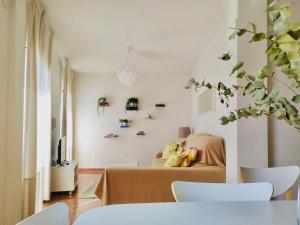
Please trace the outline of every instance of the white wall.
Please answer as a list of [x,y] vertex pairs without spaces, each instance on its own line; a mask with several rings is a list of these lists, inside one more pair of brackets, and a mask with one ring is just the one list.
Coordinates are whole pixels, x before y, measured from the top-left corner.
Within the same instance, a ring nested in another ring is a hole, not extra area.
[[[299,133],[293,128],[288,125],[284,122],[277,120],[273,118],[269,118],[269,133],[270,155],[269,160],[270,166],[275,166],[296,165],[300,166],[300,144]],[[271,83],[270,82],[270,87],[276,86],[280,90],[280,95],[284,96],[291,97],[292,95],[291,91],[289,90],[279,82],[273,79]],[[299,15],[300,7],[300,1],[293,1],[291,7],[292,5],[292,19],[295,23],[300,21],[300,13]],[[286,79],[285,80],[285,75],[281,74],[280,70],[277,68],[273,68],[275,71],[276,77],[287,84],[290,82]],[[289,0],[285,2],[290,2]]]
[[[242,119],[237,122],[238,130],[237,135],[238,157],[238,166],[251,167],[268,167],[268,121],[266,116],[259,119]],[[252,35],[245,35],[238,39],[237,53],[238,61],[246,62],[243,68],[250,74],[256,75],[263,66],[267,65],[267,58],[265,54],[265,50],[267,47],[267,42],[263,41],[249,44],[249,40],[251,40]],[[238,1],[238,27],[248,27],[252,29],[249,23],[252,22],[257,25],[258,32],[267,32],[267,17],[265,11],[267,7],[267,0],[253,0],[251,1]],[[238,108],[241,108],[253,103],[253,98],[249,96],[242,96],[242,92],[238,94]],[[246,85],[239,80],[239,85]]]
[[[227,29],[236,23],[235,22],[237,11],[237,3],[233,0],[228,0],[228,7],[224,14],[224,18],[218,27],[215,28],[215,33],[209,44],[207,42],[207,47],[202,51],[198,61],[198,64],[195,70],[194,76],[199,80],[205,79],[207,81],[214,83],[221,81],[228,85],[236,83],[236,79],[229,76],[230,71],[232,67],[236,62],[236,54],[230,62],[225,63],[217,58],[224,53],[230,51],[234,53],[236,52],[236,41],[228,41],[228,37],[231,31]],[[199,93],[192,92],[192,122],[195,132],[208,132],[223,137],[226,143],[226,154],[227,176],[228,183],[236,181],[237,177],[237,127],[236,122],[226,126],[220,125],[220,121],[218,119],[222,116],[228,114],[228,112],[236,108],[236,98],[231,99],[230,108],[227,109],[216,99],[215,111],[214,111],[199,115],[197,112],[198,104],[197,97]]]
[[[155,155],[158,151],[162,150],[164,146],[177,138],[177,133],[178,127],[189,125],[190,117],[190,103],[191,101],[189,92],[184,89],[185,84],[189,78],[189,75],[175,76],[138,76],[135,84],[131,87],[125,87],[120,84],[115,74],[109,75],[98,75],[76,74],[74,81],[74,117],[75,123],[74,148],[78,155],[81,168],[102,168],[120,162],[126,162],[131,159],[138,159],[141,166],[148,166]],[[124,109],[127,98],[135,95],[140,101],[140,110],[137,112],[129,112],[125,113]],[[97,98],[105,96],[111,104],[111,107],[105,111],[103,117],[99,117],[96,112]],[[133,120],[132,128],[124,129],[119,128],[118,119],[126,116],[128,119]],[[115,133],[119,135],[119,138],[113,139],[108,139],[102,138],[109,133]],[[167,105],[165,109],[159,110],[155,109],[154,104],[162,102]],[[143,120],[143,118],[149,112],[156,120]],[[147,136],[135,136],[139,130],[144,130]]]

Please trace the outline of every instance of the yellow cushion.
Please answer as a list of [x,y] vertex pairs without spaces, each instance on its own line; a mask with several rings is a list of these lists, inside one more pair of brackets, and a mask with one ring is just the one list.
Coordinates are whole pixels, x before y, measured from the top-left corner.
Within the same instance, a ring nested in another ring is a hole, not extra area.
[[174,153],[175,154],[171,154],[166,161],[164,165],[166,167],[179,167],[181,165],[183,157],[182,156],[182,155]]
[[173,145],[167,145],[164,149],[162,155],[162,159],[167,160],[171,154],[175,153],[177,149],[177,146]]

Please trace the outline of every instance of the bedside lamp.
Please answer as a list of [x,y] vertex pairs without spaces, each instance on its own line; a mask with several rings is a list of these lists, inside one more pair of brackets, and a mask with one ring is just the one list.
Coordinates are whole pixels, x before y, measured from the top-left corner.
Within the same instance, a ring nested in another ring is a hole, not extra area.
[[178,138],[184,138],[188,137],[191,133],[191,131],[190,127],[179,127],[178,132]]

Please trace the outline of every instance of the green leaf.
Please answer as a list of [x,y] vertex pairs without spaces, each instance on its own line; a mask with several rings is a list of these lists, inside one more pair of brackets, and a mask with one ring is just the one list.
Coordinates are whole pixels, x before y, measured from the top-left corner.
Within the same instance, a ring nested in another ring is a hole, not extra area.
[[284,107],[285,107],[289,104],[288,100],[284,97],[280,97],[278,100],[278,104],[279,103]]
[[300,29],[295,31],[291,30],[287,32],[294,40],[298,40],[300,37]]
[[266,34],[264,33],[256,33],[256,35],[255,33],[250,41],[251,42],[249,43],[254,42],[260,41],[266,38]]
[[238,29],[237,34],[239,36],[241,36],[247,32],[247,29]]
[[218,90],[225,90],[228,88],[221,82],[219,82],[218,85]]
[[253,81],[257,80],[256,79],[255,76],[251,75],[247,75],[247,79]]
[[245,93],[246,94],[250,94],[254,92],[255,91],[255,87],[252,82],[249,82],[245,87],[245,91],[244,89]]
[[275,86],[270,93],[269,96],[271,98],[276,98],[278,96],[279,92],[279,91]]
[[236,118],[235,114],[231,112],[228,119],[231,123],[232,122],[236,120]]
[[253,23],[251,23],[252,27],[252,30],[255,34],[257,30],[257,29],[256,25]]
[[265,65],[260,71],[258,77],[260,79],[264,79],[268,77],[270,73],[270,70],[268,65]]
[[233,74],[243,66],[245,64],[242,62],[238,62],[233,68],[231,72],[231,76]]
[[277,0],[274,1],[270,4],[269,5],[267,9],[267,13],[269,18],[270,18],[270,20],[274,22],[275,21],[280,17],[280,5]]
[[227,96],[232,94],[232,93],[230,89],[226,89],[224,92],[224,96],[225,94]]
[[208,82],[205,86],[209,89],[213,88],[211,87],[213,86],[209,83]]
[[218,58],[222,60],[224,61],[227,61],[231,59],[232,55],[231,56],[230,52],[224,54],[220,57]]
[[289,29],[289,24],[285,21],[277,21],[279,22],[275,22],[273,26],[273,30],[276,32],[283,33],[288,31]]
[[230,122],[228,118],[225,116],[223,116],[220,118],[221,122],[222,125],[226,125]]
[[283,34],[277,37],[277,41],[279,44],[288,43],[294,42],[294,40],[288,33],[284,33],[286,34]]
[[298,104],[299,102],[300,104],[300,95],[297,95],[293,96],[292,100],[293,102]]
[[233,30],[235,31],[229,36],[229,40],[232,40],[236,38],[237,34],[237,30]]
[[290,104],[286,105],[286,107],[287,111],[290,116],[294,116],[298,114],[298,111],[296,107]]
[[291,12],[290,5],[288,4],[283,5],[281,6],[280,15],[282,20],[288,20],[291,16]]
[[242,71],[238,73],[236,77],[240,79],[244,78],[246,74],[246,72],[244,71]]
[[263,83],[260,81],[255,81],[254,84],[255,88],[258,89],[263,89],[265,87]]
[[297,125],[293,127],[297,128],[296,129],[300,131],[300,125]]
[[259,89],[256,93],[256,100],[261,101],[259,100],[263,100],[265,96],[266,96],[265,91],[264,89]]

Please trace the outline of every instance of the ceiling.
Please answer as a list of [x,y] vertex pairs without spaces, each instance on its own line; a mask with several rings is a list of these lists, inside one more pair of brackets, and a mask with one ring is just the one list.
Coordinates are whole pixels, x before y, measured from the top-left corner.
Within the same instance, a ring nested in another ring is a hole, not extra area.
[[222,20],[222,12],[225,7],[226,1],[212,0],[83,0],[42,0],[47,10],[50,23],[55,33],[55,47],[61,57],[68,57],[74,70],[78,72],[104,74],[115,74],[125,62],[126,46],[132,45],[134,49],[130,59],[140,74],[172,74],[177,75],[191,73],[202,51],[217,32],[217,28]]

